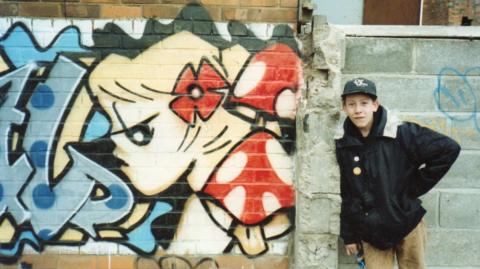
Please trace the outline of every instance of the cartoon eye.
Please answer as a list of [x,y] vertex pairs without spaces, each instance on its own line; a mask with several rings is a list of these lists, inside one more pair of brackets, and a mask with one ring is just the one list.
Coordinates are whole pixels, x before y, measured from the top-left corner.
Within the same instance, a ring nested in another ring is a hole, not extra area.
[[124,132],[130,141],[136,145],[140,146],[144,146],[150,143],[152,139],[154,132],[154,128],[150,127],[149,122],[151,121],[159,115],[158,113],[135,125],[129,128],[128,128],[118,112],[116,108],[116,103],[114,102],[112,106],[117,117],[123,129],[119,131],[111,133],[111,135],[119,134]]
[[126,130],[125,131],[126,135],[132,143],[133,143],[139,146],[143,146],[148,144],[151,142],[154,132],[154,128],[150,127],[147,123],[142,122]]

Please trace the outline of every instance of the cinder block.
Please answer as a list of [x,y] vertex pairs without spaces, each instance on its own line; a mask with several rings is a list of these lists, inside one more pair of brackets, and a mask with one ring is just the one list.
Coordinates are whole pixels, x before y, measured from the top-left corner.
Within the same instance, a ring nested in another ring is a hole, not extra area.
[[[480,164],[480,152],[472,151],[461,151],[460,155],[449,171],[445,176],[439,183],[436,187],[443,188],[473,188],[480,189],[480,172],[478,168],[478,164]],[[479,136],[480,139],[480,133]]]
[[345,66],[343,72],[348,73],[410,73],[412,69],[412,63],[413,39],[385,38],[368,38],[348,37],[346,40],[346,49]]
[[404,121],[413,122],[441,133],[448,135],[450,130],[447,118],[441,113],[417,113],[414,112],[410,113],[401,113],[398,115],[400,119]]
[[440,225],[438,224],[439,204],[439,193],[436,191],[432,191],[421,197],[422,202],[422,206],[427,210],[427,214],[424,217],[426,221],[427,227],[432,228],[436,228]]
[[479,65],[480,59],[480,55],[477,53],[480,48],[480,41],[463,39],[459,40],[419,39],[415,41],[415,61],[414,72],[421,74],[437,74],[442,68],[449,67],[458,69],[462,72],[466,69]]
[[432,112],[436,111],[436,106],[433,93],[435,89],[436,81],[435,77],[402,76],[390,76],[370,75],[364,72],[353,75],[347,75],[342,78],[342,86],[349,80],[358,77],[364,77],[371,80],[376,84],[378,99],[380,103],[390,109],[401,112]]
[[296,266],[293,268],[337,268],[338,259],[337,255],[338,247],[338,237],[333,235],[309,234],[298,234],[295,249],[295,256]]
[[426,256],[427,264],[431,266],[448,266],[448,268],[452,268],[466,266],[466,267],[480,264],[480,244],[478,243],[480,240],[480,231],[476,230],[435,229],[429,229],[427,237],[427,247]]
[[451,136],[461,145],[462,149],[467,150],[480,150],[480,114],[476,113],[475,115],[471,115],[469,120],[467,115],[463,116],[468,120],[460,120],[457,118],[452,119],[451,130]]
[[297,211],[299,220],[297,224],[303,232],[322,233],[331,233],[338,234],[339,226],[338,228],[340,208],[340,197],[335,195],[324,195],[310,199],[302,195],[298,195]]
[[480,232],[480,191],[473,191],[468,193],[460,192],[455,193],[451,192],[442,192],[440,196],[440,227],[449,228],[475,229]]
[[467,117],[476,112],[480,104],[480,76],[480,66],[479,68],[464,72],[454,69],[443,69],[437,76],[435,88],[435,94],[438,110],[450,114],[455,117],[451,112],[465,112]]

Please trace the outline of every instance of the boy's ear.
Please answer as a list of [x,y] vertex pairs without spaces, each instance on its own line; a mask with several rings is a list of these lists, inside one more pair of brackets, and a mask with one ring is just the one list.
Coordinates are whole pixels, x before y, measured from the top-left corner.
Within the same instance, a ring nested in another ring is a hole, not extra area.
[[377,98],[373,103],[374,107],[374,112],[377,112],[378,108],[379,108],[380,104]]

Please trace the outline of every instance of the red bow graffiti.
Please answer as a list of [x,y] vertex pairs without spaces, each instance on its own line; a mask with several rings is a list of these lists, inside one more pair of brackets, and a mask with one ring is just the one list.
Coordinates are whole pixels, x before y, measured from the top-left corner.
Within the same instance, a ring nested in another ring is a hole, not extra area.
[[180,75],[174,88],[173,95],[180,95],[170,103],[170,107],[182,120],[191,125],[194,125],[197,115],[204,121],[209,119],[220,104],[225,94],[215,90],[228,88],[229,86],[227,82],[220,74],[207,60],[203,59],[199,65],[198,72],[196,73],[192,64],[186,65]]

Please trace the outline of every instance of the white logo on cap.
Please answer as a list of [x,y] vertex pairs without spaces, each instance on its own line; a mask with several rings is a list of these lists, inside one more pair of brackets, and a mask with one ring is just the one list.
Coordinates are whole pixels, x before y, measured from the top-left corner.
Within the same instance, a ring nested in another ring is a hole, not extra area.
[[353,82],[356,86],[361,87],[365,87],[369,85],[366,83],[365,83],[364,79],[356,79]]

